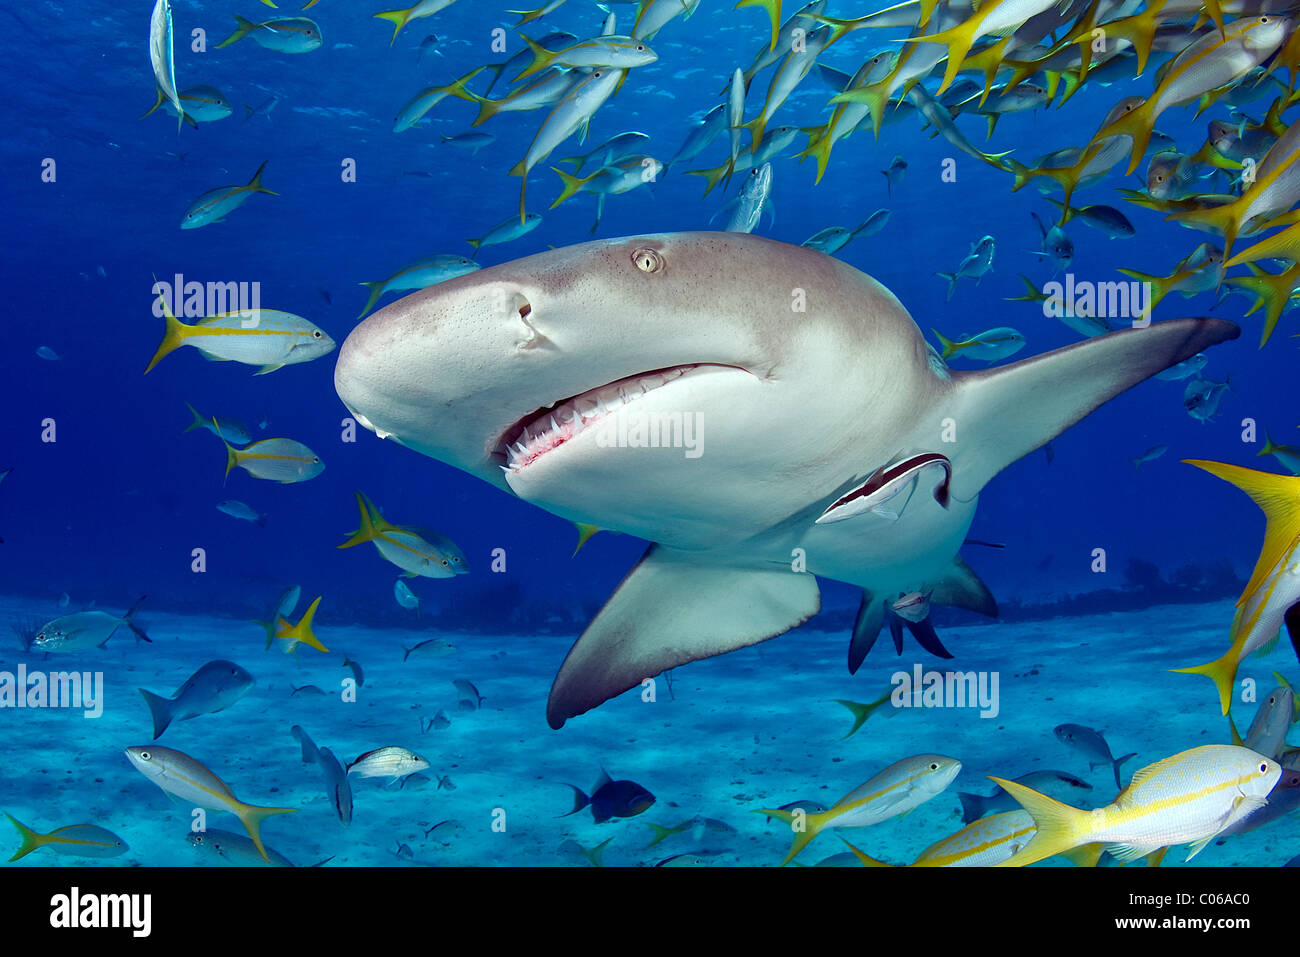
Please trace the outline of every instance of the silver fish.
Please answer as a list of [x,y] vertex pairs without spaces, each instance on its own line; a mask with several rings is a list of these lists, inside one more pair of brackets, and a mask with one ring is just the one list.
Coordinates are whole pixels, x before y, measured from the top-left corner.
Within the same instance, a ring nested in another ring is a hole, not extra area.
[[154,727],[154,741],[158,738],[173,721],[190,719],[201,715],[219,712],[233,705],[252,689],[254,682],[252,675],[236,663],[226,660],[218,660],[206,663],[186,680],[171,698],[166,698],[143,689],[138,689],[149,707]]

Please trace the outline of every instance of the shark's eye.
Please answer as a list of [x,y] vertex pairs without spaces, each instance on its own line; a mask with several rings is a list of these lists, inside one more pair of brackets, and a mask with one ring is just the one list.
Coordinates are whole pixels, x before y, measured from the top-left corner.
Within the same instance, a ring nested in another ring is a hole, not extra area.
[[653,274],[664,268],[663,259],[657,251],[647,248],[639,248],[632,253],[632,260],[643,273]]

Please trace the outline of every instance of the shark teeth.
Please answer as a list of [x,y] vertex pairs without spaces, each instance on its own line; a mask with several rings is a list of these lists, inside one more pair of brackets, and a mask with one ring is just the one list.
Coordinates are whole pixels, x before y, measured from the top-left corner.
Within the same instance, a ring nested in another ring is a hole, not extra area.
[[658,370],[621,379],[562,401],[555,402],[543,407],[521,420],[506,432],[498,449],[506,458],[505,473],[509,474],[530,464],[541,456],[564,444],[610,414],[677,379],[697,366],[691,364]]

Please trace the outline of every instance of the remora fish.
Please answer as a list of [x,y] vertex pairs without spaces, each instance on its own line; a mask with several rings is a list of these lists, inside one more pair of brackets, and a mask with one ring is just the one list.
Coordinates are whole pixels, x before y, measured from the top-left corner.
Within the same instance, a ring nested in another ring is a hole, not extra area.
[[[957,555],[973,517],[979,490],[1007,465],[1039,448],[1106,401],[1164,369],[1240,334],[1239,326],[1210,318],[1164,321],[1103,335],[1024,361],[972,372],[944,369],[899,301],[868,276],[817,251],[739,233],[702,232],[638,236],[581,244],[483,270],[393,303],[355,328],[338,354],[335,389],[358,422],[565,518],[644,538],[654,543],[572,649],[553,686],[547,714],[553,728],[668,668],[761,642],[806,621],[819,611],[818,575],[862,587],[879,631],[886,597],[935,587],[934,602],[987,609],[991,595]],[[817,526],[815,520],[870,464],[885,465],[902,450],[927,448],[937,423],[950,415],[965,431],[951,451],[950,507],[926,500],[883,533],[864,538],[850,523]],[[600,414],[639,403],[696,412],[725,431],[709,439],[709,454],[688,459],[681,448],[608,450],[597,438]],[[791,336],[790,294],[812,283],[818,292]],[[537,453],[510,464],[510,449],[527,429]],[[809,574],[789,574],[791,548],[806,548]],[[869,436],[845,436],[843,423],[872,420]],[[780,450],[796,438],[802,453],[793,462]],[[483,336],[488,321],[505,334]],[[541,347],[558,335],[565,348]]]
[[150,59],[160,98],[165,97],[178,115],[178,131],[180,130],[186,115],[175,85],[172,14],[170,0],[156,0],[151,19],[150,40]]
[[750,233],[758,226],[764,212],[771,213],[769,201],[772,183],[772,171],[770,162],[751,170],[740,192],[739,196],[719,212],[724,212],[731,207],[731,213],[724,229],[729,232]]

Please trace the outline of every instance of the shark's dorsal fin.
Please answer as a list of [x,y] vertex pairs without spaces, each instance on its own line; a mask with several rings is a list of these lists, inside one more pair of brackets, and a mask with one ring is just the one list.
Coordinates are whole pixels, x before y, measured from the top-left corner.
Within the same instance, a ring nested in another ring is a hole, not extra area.
[[820,590],[814,574],[793,572],[788,566],[741,568],[698,563],[692,554],[652,544],[571,649],[552,686],[547,709],[548,723],[557,730],[564,722],[672,667],[755,644],[783,633],[813,617],[820,609]]
[[957,438],[947,453],[952,463],[951,495],[959,501],[971,501],[991,478],[1021,457],[1037,449],[1110,399],[1154,374],[1187,359],[1214,344],[1239,337],[1241,329],[1233,323],[1211,318],[1190,318],[1156,323],[1144,328],[1130,328],[1085,340],[1070,346],[1004,366],[974,371],[952,371],[954,390],[944,414],[956,424]]

